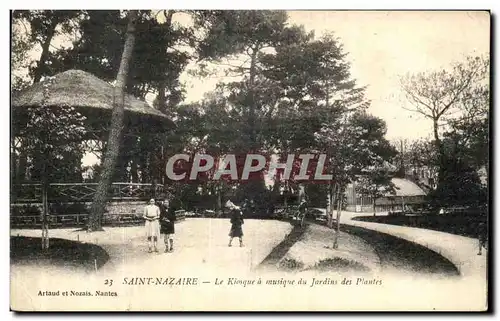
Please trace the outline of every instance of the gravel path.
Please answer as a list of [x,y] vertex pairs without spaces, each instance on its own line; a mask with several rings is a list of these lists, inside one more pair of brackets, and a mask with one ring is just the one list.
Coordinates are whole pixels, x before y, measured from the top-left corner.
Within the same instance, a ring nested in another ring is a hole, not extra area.
[[[455,309],[461,310],[476,309],[484,306],[484,280],[455,281],[424,278],[417,280],[416,273],[397,273],[386,268],[391,264],[396,266],[395,270],[409,267],[383,258],[383,253],[388,257],[394,254],[389,243],[384,253],[372,240],[345,233],[340,234],[339,252],[375,266],[379,265],[388,272],[380,277],[381,285],[377,286],[370,285],[355,287],[333,286],[331,291],[327,291],[327,286],[301,287],[262,287],[213,286],[216,277],[227,281],[228,277],[253,279],[257,276],[254,269],[292,231],[292,226],[284,222],[274,221],[246,220],[244,227],[245,247],[227,247],[229,222],[223,219],[189,219],[176,225],[176,252],[170,253],[148,254],[143,227],[108,228],[103,232],[86,233],[73,230],[50,230],[50,236],[98,244],[108,252],[110,259],[97,273],[85,273],[36,263],[31,266],[11,265],[11,295],[16,301],[10,307],[25,310],[66,310],[70,309],[99,311],[122,310],[192,310],[205,311],[236,310],[240,311],[257,310],[265,311],[285,309],[298,310],[374,310],[389,306],[405,310]],[[321,226],[313,227],[289,248],[288,254],[306,253],[311,262],[333,251],[324,247],[332,243],[333,231]],[[195,287],[149,287],[124,285],[122,280],[134,277],[197,277],[202,284]],[[62,296],[56,298],[36,296],[39,290],[55,291],[60,290],[95,291],[96,289],[116,291],[120,297],[103,299],[94,295],[80,300],[69,300]],[[275,279],[303,277],[311,282],[314,278],[323,280],[344,278],[334,273],[321,276],[314,272],[288,276],[281,271],[261,276]],[[11,235],[31,236],[40,237],[40,230],[12,230]],[[104,285],[105,279],[114,279],[114,284],[111,288]],[[378,243],[388,243],[383,238]],[[360,301],[361,296],[370,299]],[[289,304],[294,301],[293,309]]]
[[[213,268],[228,269],[232,265],[241,270],[250,271],[262,261],[276,245],[280,243],[291,230],[291,225],[285,222],[266,220],[246,220],[243,227],[245,247],[240,248],[237,240],[233,241],[233,247],[227,247],[230,226],[229,219],[209,219],[193,218],[176,224],[176,232],[174,240],[175,253],[163,253],[164,247],[162,239],[158,244],[160,253],[149,253],[143,227],[127,227],[107,228],[101,232],[88,233],[73,229],[58,229],[50,230],[49,235],[51,237],[90,243],[100,245],[109,255],[110,259],[98,272],[104,274],[119,271],[136,270],[148,265],[146,262],[158,260],[159,264],[164,260],[177,261],[177,265],[169,264],[172,269],[176,266],[198,269],[202,266]],[[37,230],[11,230],[11,235],[39,237],[41,232]],[[47,267],[34,262],[33,269],[44,269]],[[64,274],[64,270],[59,271]]]

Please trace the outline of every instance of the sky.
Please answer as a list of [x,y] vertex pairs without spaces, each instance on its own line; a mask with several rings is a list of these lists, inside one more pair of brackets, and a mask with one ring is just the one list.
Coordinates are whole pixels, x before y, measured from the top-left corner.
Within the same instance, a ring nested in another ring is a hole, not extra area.
[[[289,23],[303,25],[308,31],[313,30],[317,36],[333,32],[348,54],[347,59],[351,64],[351,74],[360,86],[367,86],[366,96],[371,102],[370,112],[386,121],[388,130],[387,137],[389,140],[426,138],[431,136],[432,122],[413,112],[406,110],[402,107],[412,107],[406,101],[400,89],[399,79],[407,73],[414,73],[449,67],[452,62],[463,60],[468,55],[489,54],[490,32],[489,16],[487,12],[445,11],[313,11],[289,11]],[[187,101],[195,101],[201,99],[204,93],[215,88],[218,79],[196,79],[183,75],[182,80],[186,81]]]

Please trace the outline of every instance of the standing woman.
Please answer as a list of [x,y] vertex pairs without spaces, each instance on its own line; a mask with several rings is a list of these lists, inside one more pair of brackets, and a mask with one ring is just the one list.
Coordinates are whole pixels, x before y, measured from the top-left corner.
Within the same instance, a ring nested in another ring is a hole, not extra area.
[[157,243],[160,233],[160,224],[159,226],[160,211],[159,207],[155,204],[155,200],[151,199],[148,205],[145,207],[143,217],[145,220],[145,224],[146,232],[148,243],[149,251],[147,252],[151,253],[154,246],[154,252],[158,252],[157,247]]
[[243,236],[242,225],[244,224],[243,215],[240,208],[234,204],[230,201],[229,200],[226,204],[226,205],[230,210],[231,211],[230,216],[231,228],[229,234],[229,242],[228,246],[231,247],[232,245],[232,241],[234,237],[238,237],[240,242],[240,247],[243,247]]
[[169,202],[166,198],[160,208],[160,232],[164,238],[165,248],[165,252],[173,252],[173,235],[175,232],[175,219],[176,221],[175,213],[169,205]]

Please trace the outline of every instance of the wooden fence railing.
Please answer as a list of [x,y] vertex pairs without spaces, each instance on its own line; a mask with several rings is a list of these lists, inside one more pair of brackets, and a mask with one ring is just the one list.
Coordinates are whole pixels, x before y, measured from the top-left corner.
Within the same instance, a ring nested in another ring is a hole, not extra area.
[[[48,185],[47,196],[49,202],[88,202],[92,200],[97,188],[98,183],[52,183]],[[164,191],[164,186],[159,184],[129,183],[116,182],[111,184],[108,194],[110,200],[117,201],[121,200],[140,201],[161,196]],[[36,183],[27,183],[25,184],[14,184],[11,189],[11,204],[20,203],[38,203],[42,202],[42,184]]]
[[[50,215],[49,214],[48,219],[50,228],[71,227],[85,227],[88,219],[88,214],[84,213],[81,214]],[[144,222],[142,215],[136,214],[115,214],[113,215],[104,215],[103,220],[103,226],[120,226],[139,225]],[[11,228],[40,228],[42,225],[42,215],[24,215],[22,216],[11,216]],[[182,222],[186,218],[184,210],[179,210],[175,212],[176,218],[176,222]]]
[[[98,185],[97,183],[50,183],[46,189],[47,219],[50,227],[71,226],[85,226],[88,219],[88,212],[84,206],[92,201]],[[11,214],[11,227],[41,227],[44,215],[44,190],[41,183],[12,184],[10,196]],[[116,182],[111,184],[108,194],[108,201],[115,202],[140,202],[162,196],[165,187],[159,184],[129,183]],[[130,213],[110,214],[106,213],[103,218],[103,225],[114,225],[137,224],[142,222],[141,215]]]
[[176,221],[180,221],[185,220],[186,216],[185,213],[187,212],[184,210],[179,210],[175,211],[175,213]]

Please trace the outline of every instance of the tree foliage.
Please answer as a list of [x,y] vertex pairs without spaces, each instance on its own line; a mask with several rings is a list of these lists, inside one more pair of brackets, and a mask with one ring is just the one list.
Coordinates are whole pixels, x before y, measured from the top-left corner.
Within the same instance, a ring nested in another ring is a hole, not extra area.
[[[33,161],[29,170],[31,180],[45,182],[56,182],[69,181],[76,182],[81,179],[80,172],[80,163],[83,151],[81,143],[87,132],[86,128],[84,124],[86,118],[78,112],[75,108],[69,107],[65,107],[59,108],[51,106],[47,106],[43,103],[38,107],[32,107],[26,110],[26,125],[19,129],[19,146],[16,152],[22,153],[28,155]],[[47,78],[43,83],[44,97],[48,97],[51,89],[51,79]]]
[[434,143],[439,156],[440,179],[446,166],[445,159],[445,152],[442,142],[442,135],[439,128],[444,125],[451,125],[452,130],[465,121],[470,123],[487,112],[489,104],[489,70],[490,62],[488,58],[478,56],[474,57],[468,56],[465,61],[452,64],[451,68],[431,72],[406,75],[401,82],[401,87],[413,108],[410,109],[433,121],[433,133]]
[[[406,76],[402,81],[402,88],[414,111],[433,121],[433,131],[432,150],[428,146],[416,146],[419,156],[415,155],[413,159],[415,164],[437,168],[438,176],[437,183],[437,190],[433,193],[434,201],[445,204],[460,203],[465,200],[470,200],[469,196],[474,195],[484,200],[476,191],[481,190],[481,185],[476,177],[481,167],[488,167],[489,125],[489,108],[490,104],[489,81],[490,57],[477,56],[473,57],[469,56],[464,61],[455,63],[448,69]],[[467,196],[463,190],[471,189]]]
[[82,11],[74,10],[16,10],[13,14],[13,19],[21,24],[26,28],[25,21],[29,24],[30,43],[38,44],[41,48],[41,53],[40,58],[36,61],[34,65],[29,67],[29,71],[34,83],[39,82],[43,76],[50,75],[51,71],[49,59],[51,42],[54,38],[63,33],[71,33],[78,25],[75,20],[80,17],[83,13]]
[[[166,177],[164,168],[169,157],[177,153],[208,153],[217,157],[230,153],[258,152],[283,157],[291,153],[323,152],[328,155],[327,165],[334,178],[328,186],[306,187],[315,203],[322,205],[328,196],[331,213],[335,207],[341,210],[344,190],[348,182],[358,179],[365,192],[375,196],[392,190],[387,163],[394,162],[401,167],[400,176],[421,168],[437,169],[448,186],[460,186],[449,179],[459,176],[460,170],[471,172],[488,165],[489,87],[487,73],[490,61],[482,57],[471,57],[446,69],[407,76],[402,81],[402,87],[413,109],[433,121],[434,139],[410,142],[398,156],[385,138],[386,126],[383,121],[368,114],[369,101],[365,96],[365,88],[358,85],[352,76],[341,41],[329,33],[319,37],[300,26],[290,24],[285,11],[209,10],[139,10],[137,14],[133,62],[125,80],[125,92],[152,102],[152,106],[175,120],[176,128],[164,135],[146,135],[122,140],[127,147],[118,157],[119,161],[114,167],[112,179],[147,183],[162,182],[183,207],[201,206],[202,199],[211,201],[214,207],[219,207],[223,197],[236,196],[263,203],[269,202],[271,193],[263,178],[254,185],[224,181],[216,183],[204,181],[188,184],[171,182]],[[109,82],[115,81],[124,51],[128,19],[126,11],[115,10],[95,11],[68,11],[37,10],[14,12],[14,28],[12,64],[14,69],[31,68],[24,79],[14,77],[14,89],[21,89],[27,84],[69,69],[81,69]],[[182,78],[191,63],[196,63],[198,77],[221,76],[225,78],[200,101],[187,103],[183,101],[185,92]],[[277,180],[271,190],[277,195],[282,187],[286,196],[304,182]],[[54,39],[63,35],[71,35],[71,46],[54,48]],[[26,51],[41,47],[41,55],[30,61]],[[177,17],[185,18],[192,23],[178,23]],[[465,178],[459,182],[476,182],[475,178]],[[20,153],[31,153],[30,146]],[[137,124],[146,130],[148,124]]]
[[368,168],[364,170],[364,174],[358,178],[358,182],[356,186],[357,191],[363,195],[367,195],[372,198],[373,204],[373,212],[375,216],[376,210],[376,200],[382,197],[396,194],[396,186],[392,181],[393,173],[389,167],[382,163],[383,164],[377,164]]

